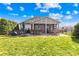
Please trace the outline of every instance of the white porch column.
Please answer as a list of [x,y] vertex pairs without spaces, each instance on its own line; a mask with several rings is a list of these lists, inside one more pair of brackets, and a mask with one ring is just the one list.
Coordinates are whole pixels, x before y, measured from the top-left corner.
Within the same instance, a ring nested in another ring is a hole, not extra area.
[[47,24],[45,24],[45,32],[47,35]]
[[59,30],[59,24],[56,25],[58,25],[57,27]]
[[32,25],[32,30],[34,30],[34,22]]
[[33,35],[34,33],[34,22],[31,27],[32,33]]

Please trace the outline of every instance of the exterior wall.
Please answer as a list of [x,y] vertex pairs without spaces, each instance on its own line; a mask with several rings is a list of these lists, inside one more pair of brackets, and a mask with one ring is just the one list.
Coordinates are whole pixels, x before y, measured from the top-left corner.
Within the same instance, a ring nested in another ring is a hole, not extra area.
[[31,24],[25,24],[25,29],[28,30],[26,29],[31,29]]

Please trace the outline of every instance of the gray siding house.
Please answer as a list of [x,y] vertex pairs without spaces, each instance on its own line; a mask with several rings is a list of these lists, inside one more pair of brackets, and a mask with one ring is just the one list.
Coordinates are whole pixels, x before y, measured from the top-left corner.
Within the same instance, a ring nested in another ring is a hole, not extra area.
[[53,34],[54,32],[58,31],[59,27],[59,23],[61,23],[59,21],[48,17],[34,17],[30,19],[23,22],[19,24],[19,30],[24,32],[28,30],[29,28],[31,31],[31,33],[41,34],[45,34],[49,33]]

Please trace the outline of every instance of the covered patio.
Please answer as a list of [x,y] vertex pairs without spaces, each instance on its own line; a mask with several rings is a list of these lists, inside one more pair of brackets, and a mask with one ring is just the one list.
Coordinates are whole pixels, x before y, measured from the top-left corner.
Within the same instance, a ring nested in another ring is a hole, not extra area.
[[34,24],[34,26],[32,25],[33,26],[32,29],[34,29],[34,33],[39,34],[53,34],[55,31],[55,29],[56,31],[59,26],[58,24]]
[[54,34],[55,33],[56,35],[59,28],[59,24],[60,22],[54,19],[47,17],[35,17],[33,18],[22,23],[21,23],[19,27],[21,31],[25,32],[28,28],[29,30],[30,28],[31,34],[42,34],[40,35],[45,34]]

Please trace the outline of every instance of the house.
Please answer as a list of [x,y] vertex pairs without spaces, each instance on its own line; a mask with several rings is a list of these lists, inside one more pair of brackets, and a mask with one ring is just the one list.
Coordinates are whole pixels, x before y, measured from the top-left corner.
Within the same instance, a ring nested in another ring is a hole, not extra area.
[[30,33],[43,34],[51,34],[57,31],[58,31],[59,27],[59,23],[60,23],[58,20],[47,17],[40,17],[36,16],[38,17],[34,17],[19,24],[19,30],[25,33],[28,29],[32,32]]

